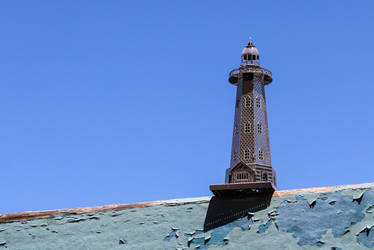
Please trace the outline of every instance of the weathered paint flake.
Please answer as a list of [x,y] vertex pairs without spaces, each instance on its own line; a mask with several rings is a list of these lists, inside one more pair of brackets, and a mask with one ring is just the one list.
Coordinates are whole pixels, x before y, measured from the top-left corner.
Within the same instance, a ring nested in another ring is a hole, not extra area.
[[0,241],[0,247],[2,247],[7,248],[7,244],[6,241]]
[[270,218],[266,223],[262,224],[258,227],[258,229],[257,233],[263,233],[267,230],[270,225],[272,225],[272,221]]
[[373,226],[371,227],[367,227],[362,230],[357,236],[358,241],[364,245],[369,248],[374,248],[374,228]]

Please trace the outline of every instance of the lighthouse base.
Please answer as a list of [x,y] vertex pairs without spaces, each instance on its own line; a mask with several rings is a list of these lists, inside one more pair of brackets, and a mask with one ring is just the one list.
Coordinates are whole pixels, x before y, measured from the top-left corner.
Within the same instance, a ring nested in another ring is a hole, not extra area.
[[266,193],[267,194],[272,194],[276,189],[273,184],[272,182],[248,182],[244,183],[236,183],[222,184],[210,185],[210,189],[213,194],[218,198],[242,198],[249,197],[254,195]]

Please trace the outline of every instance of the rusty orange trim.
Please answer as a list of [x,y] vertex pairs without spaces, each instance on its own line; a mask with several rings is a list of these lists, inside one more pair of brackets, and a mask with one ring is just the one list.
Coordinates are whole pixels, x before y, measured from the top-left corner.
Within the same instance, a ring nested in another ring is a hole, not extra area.
[[279,196],[291,194],[303,193],[307,192],[312,193],[318,193],[329,192],[338,187],[339,186],[334,186],[336,187],[329,187],[311,188],[301,189],[289,190],[275,191],[273,195],[274,196]]
[[319,193],[330,192],[334,190],[334,189],[343,188],[354,188],[359,185],[355,184],[351,184],[349,185],[342,185],[327,187],[319,187],[300,189],[289,190],[285,190],[275,191],[273,195],[274,196],[279,196],[291,194],[304,193]]
[[159,204],[158,202],[140,202],[142,203],[126,204],[107,205],[103,206],[89,207],[70,209],[65,209],[45,211],[35,212],[21,212],[8,214],[0,215],[0,223],[4,222],[21,221],[29,220],[34,219],[47,218],[56,214],[63,213],[70,213],[81,214],[86,213],[99,212],[113,210],[120,210],[132,208],[145,207],[151,206]]

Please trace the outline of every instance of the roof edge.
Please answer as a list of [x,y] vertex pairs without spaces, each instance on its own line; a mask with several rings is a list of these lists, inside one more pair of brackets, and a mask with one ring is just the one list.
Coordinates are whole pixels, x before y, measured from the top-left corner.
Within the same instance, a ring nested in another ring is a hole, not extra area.
[[[13,213],[5,214],[0,215],[0,223],[10,222],[17,221],[23,221],[36,219],[47,218],[57,214],[64,213],[71,213],[80,214],[87,213],[100,212],[114,210],[120,210],[153,206],[159,205],[168,206],[176,206],[188,204],[192,204],[207,203],[211,200],[211,196],[204,196],[206,197],[176,199],[155,201],[151,202],[144,202],[129,204],[117,204],[89,207],[67,209],[63,209],[43,211],[30,211]],[[303,193],[322,193],[334,191],[339,191],[347,189],[363,189],[374,188],[374,183],[365,183],[363,184],[359,184],[345,185],[325,187],[319,187],[300,189],[287,190],[275,191],[273,196],[280,196],[292,194]]]

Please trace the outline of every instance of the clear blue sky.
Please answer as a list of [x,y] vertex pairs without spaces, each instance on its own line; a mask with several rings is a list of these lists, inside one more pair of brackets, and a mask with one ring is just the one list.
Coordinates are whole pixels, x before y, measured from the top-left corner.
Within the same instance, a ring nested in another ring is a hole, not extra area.
[[268,109],[272,163],[277,172],[278,189],[289,189],[370,182],[374,182],[374,113],[373,109],[374,1],[348,1],[71,1],[9,1],[0,3],[0,139],[1,196],[0,213],[102,205],[210,195],[208,184],[224,183],[224,170],[229,166],[234,112],[235,87],[228,83],[228,72],[239,65],[241,51],[251,35],[260,52],[263,66],[272,70],[274,82],[266,88]]

